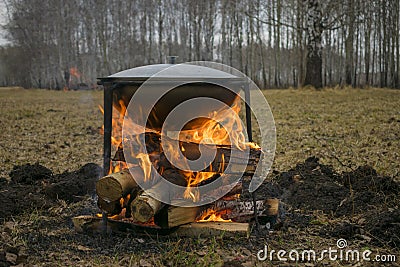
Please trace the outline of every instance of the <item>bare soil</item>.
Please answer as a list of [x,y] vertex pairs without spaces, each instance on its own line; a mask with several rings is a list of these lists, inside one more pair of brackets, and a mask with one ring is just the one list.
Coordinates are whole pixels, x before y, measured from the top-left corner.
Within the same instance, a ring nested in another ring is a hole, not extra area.
[[[320,91],[303,90],[267,91],[266,95],[276,119],[278,136],[277,153],[273,170],[257,194],[257,198],[277,197],[281,199],[280,215],[276,221],[261,221],[260,232],[253,230],[250,239],[217,236],[210,238],[179,238],[167,236],[138,236],[134,233],[110,236],[79,234],[74,231],[71,220],[72,216],[98,213],[94,198],[94,183],[101,173],[101,160],[102,138],[97,129],[103,124],[97,106],[101,101],[101,92],[58,92],[43,90],[14,89],[0,89],[1,118],[0,191],[0,266],[140,266],[294,266],[355,266],[355,262],[337,261],[302,262],[258,261],[255,254],[268,243],[270,249],[311,249],[320,250],[335,246],[339,238],[347,239],[349,249],[370,249],[374,254],[397,255],[397,262],[386,263],[387,266],[399,266],[400,248],[399,140],[400,120],[400,92],[386,89],[352,90],[327,89]],[[376,262],[362,262],[361,266],[375,266]],[[250,194],[243,194],[242,198],[250,198]]]

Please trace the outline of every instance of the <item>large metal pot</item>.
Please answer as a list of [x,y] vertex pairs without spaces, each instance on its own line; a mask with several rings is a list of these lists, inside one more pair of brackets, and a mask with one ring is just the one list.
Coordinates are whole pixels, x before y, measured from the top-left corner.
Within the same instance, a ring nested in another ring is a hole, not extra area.
[[[139,104],[148,107],[150,104],[153,111],[148,118],[146,126],[155,129],[160,130],[168,114],[178,105],[190,99],[201,97],[207,97],[216,99],[227,105],[231,106],[243,85],[243,79],[228,73],[202,66],[192,65],[185,72],[178,68],[176,73],[168,72],[164,75],[157,76],[157,82],[162,86],[169,86],[178,82],[182,82],[182,85],[176,87],[163,96],[156,104],[146,103],[145,99]],[[156,64],[129,69],[100,79],[100,83],[104,85],[106,90],[112,87],[113,93],[113,106],[120,110],[120,99],[126,107],[135,93],[142,84],[154,75],[174,65],[172,64]],[[221,103],[221,107],[214,106],[211,108],[205,105],[197,106],[192,110],[185,114],[188,118],[207,112],[216,111],[223,106]],[[153,94],[160,95],[161,90],[157,89],[162,87],[155,86],[147,88],[145,93],[149,95],[149,99]],[[200,118],[187,124],[183,129],[190,129],[199,124]],[[135,114],[132,116],[141,116],[141,114]],[[232,89],[232,91],[226,88]]]

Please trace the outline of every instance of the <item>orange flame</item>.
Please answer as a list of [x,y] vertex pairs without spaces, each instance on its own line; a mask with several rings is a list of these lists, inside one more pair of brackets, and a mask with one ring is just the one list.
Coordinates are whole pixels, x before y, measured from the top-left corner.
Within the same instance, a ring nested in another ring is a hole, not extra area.
[[144,173],[144,181],[148,181],[150,179],[151,175],[151,169],[152,163],[151,163],[149,155],[144,153],[137,153],[139,154],[135,157],[138,159],[139,159],[139,165],[142,169]]
[[130,194],[129,194],[125,197],[120,199],[120,204],[122,208],[125,207],[126,203],[128,203],[130,199]]
[[76,67],[71,67],[69,71],[71,76],[74,77],[76,77],[78,80],[81,76],[81,73],[79,71]]
[[179,139],[191,142],[198,143],[222,145],[230,145],[242,150],[249,146],[251,147],[255,145],[254,143],[246,142],[242,122],[238,114],[239,114],[241,104],[240,99],[241,99],[238,95],[230,108],[223,108],[220,110],[211,112],[209,115],[210,120],[201,121],[202,125],[195,125],[193,130],[185,130],[180,132]]
[[227,220],[222,218],[222,216],[221,212],[218,212],[212,209],[209,209],[205,211],[197,221],[198,222],[232,222],[231,218]]
[[187,181],[187,185],[186,189],[184,193],[184,198],[187,199],[192,199],[193,202],[198,202],[200,198],[200,194],[196,187],[196,185],[212,177],[217,173],[213,172],[181,172],[185,177]]
[[[111,143],[114,149],[118,149],[118,147],[120,144],[122,140],[122,128],[124,116],[126,109],[126,108],[122,100],[120,102],[120,108],[121,112],[119,111],[114,107],[113,108],[112,129],[111,139]],[[118,172],[126,168],[127,168],[127,164],[124,162],[121,161],[117,162],[112,162],[108,174]],[[100,111],[104,116],[104,108],[100,105],[97,105]],[[104,134],[104,126],[103,124],[100,130],[100,134]]]

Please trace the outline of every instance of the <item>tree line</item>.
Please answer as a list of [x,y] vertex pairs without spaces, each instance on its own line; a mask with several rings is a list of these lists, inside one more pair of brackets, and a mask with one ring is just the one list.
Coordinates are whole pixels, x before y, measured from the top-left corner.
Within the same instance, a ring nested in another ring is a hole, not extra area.
[[400,88],[399,80],[400,58],[399,44],[400,20],[400,5],[398,0],[250,0],[246,1],[224,0],[130,0],[126,1],[114,0],[5,0],[9,18],[5,28],[10,44],[0,48],[0,86],[16,85],[32,87],[61,89],[67,86],[95,86],[97,77],[106,76],[125,69],[148,64],[165,63],[168,55],[178,56],[178,62],[201,60],[214,61],[227,64],[245,73],[262,88],[282,88],[309,85],[317,87],[341,85],[349,85],[355,87],[371,86]]

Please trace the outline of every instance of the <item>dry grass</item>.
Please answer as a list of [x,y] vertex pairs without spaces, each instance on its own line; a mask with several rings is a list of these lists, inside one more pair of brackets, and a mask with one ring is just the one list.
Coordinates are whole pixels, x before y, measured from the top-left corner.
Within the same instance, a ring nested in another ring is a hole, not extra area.
[[0,160],[1,164],[0,171],[0,177],[6,177],[14,165],[37,162],[51,169],[56,173],[76,169],[88,162],[101,163],[102,145],[102,139],[97,128],[102,126],[102,116],[97,107],[102,101],[102,92],[71,92],[40,90],[27,90],[15,88],[6,89],[2,88],[0,92],[0,119],[1,123],[0,144],[1,149]]

